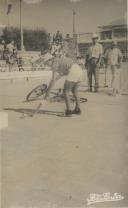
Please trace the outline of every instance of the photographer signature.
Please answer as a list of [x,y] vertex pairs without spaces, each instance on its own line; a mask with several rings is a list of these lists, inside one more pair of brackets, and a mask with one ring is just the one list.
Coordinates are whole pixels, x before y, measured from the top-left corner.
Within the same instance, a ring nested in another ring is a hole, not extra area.
[[108,193],[98,194],[94,194],[96,193],[90,194],[90,196],[87,200],[87,205],[93,204],[101,202],[113,201],[117,201],[122,200],[124,199],[124,195],[123,197],[122,195],[118,193],[114,193],[112,196],[110,193],[111,192],[106,192]]

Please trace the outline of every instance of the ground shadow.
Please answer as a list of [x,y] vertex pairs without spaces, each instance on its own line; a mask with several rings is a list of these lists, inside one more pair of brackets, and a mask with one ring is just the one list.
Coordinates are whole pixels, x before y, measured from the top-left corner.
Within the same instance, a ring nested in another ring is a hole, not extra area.
[[[64,97],[64,95],[63,94],[57,95],[59,94],[55,94],[55,95],[49,98],[49,102],[53,103],[51,102],[64,103],[65,102]],[[33,99],[28,101],[26,100],[22,102],[25,102],[23,103],[36,101],[43,100],[43,98],[35,98],[37,99]],[[88,101],[87,98],[81,97],[80,98],[80,103],[83,103]],[[75,102],[75,99],[71,96],[70,95],[70,100],[71,102]]]
[[[13,111],[19,113],[28,115],[28,116],[32,114],[35,110],[36,109],[32,109],[18,108],[4,108],[4,110],[9,111]],[[40,110],[36,113],[38,114],[42,114],[56,116],[61,115],[59,116],[63,115],[63,112],[54,111]]]

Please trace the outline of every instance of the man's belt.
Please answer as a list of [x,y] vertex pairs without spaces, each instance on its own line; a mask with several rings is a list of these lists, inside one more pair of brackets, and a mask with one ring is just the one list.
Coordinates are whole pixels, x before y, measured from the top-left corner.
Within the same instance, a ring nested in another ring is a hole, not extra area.
[[99,59],[94,57],[93,57],[89,59],[89,63],[94,66],[96,66],[98,62]]

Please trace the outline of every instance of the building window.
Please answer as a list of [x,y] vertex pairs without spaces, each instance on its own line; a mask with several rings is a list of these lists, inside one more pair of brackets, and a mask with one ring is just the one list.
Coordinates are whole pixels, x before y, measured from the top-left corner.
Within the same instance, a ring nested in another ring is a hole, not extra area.
[[107,40],[112,39],[112,31],[105,31],[101,32],[101,40]]

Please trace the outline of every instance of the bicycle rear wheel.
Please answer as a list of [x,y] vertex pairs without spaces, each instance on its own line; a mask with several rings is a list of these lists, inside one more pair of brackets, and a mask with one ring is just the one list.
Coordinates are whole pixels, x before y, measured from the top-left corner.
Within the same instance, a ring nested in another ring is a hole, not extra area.
[[37,98],[41,96],[46,92],[47,86],[46,84],[41,84],[43,85],[40,85],[35,88],[31,91],[30,91],[26,97],[26,101],[33,101],[37,99]]
[[80,103],[83,103],[88,101],[88,99],[86,98],[80,97]]
[[[80,98],[80,103],[83,103],[88,101],[87,98],[80,97],[79,100]],[[71,97],[71,101],[74,102],[75,102],[75,98],[73,97]]]

